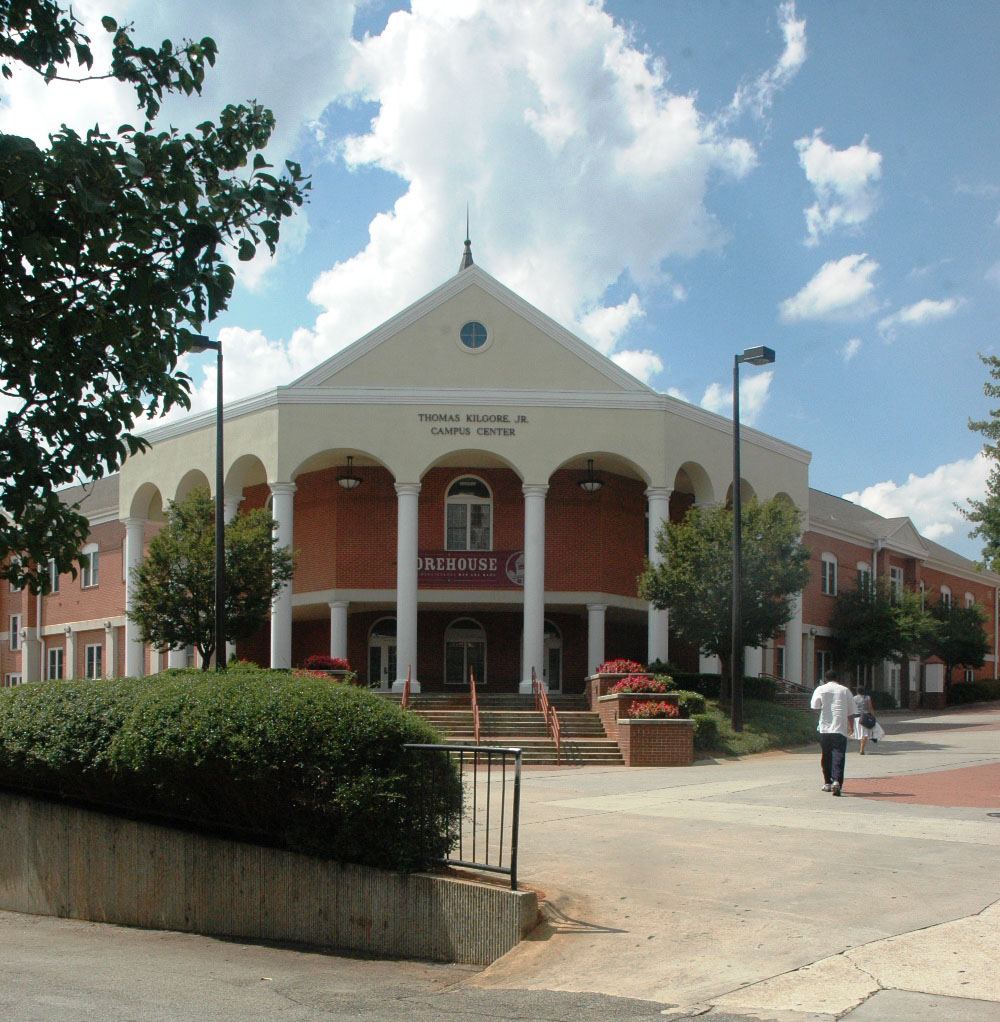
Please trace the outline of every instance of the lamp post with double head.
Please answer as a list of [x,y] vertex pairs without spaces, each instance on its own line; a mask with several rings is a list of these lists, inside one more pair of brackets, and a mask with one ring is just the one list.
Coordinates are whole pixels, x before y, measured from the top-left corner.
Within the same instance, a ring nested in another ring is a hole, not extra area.
[[742,607],[741,603],[742,573],[741,471],[740,460],[739,397],[739,367],[741,363],[756,365],[772,364],[775,360],[775,352],[767,346],[747,348],[743,353],[734,356],[733,380],[733,485],[732,500],[733,524],[732,601],[732,627],[730,664],[731,684],[731,724],[734,731],[743,731],[743,696],[744,650],[742,638]]
[[215,525],[215,670],[220,671],[226,670],[226,638],[224,522],[223,399],[223,358],[221,340],[214,341],[203,335],[195,335],[188,349],[191,353],[202,353],[208,350],[215,350],[217,354],[216,454]]

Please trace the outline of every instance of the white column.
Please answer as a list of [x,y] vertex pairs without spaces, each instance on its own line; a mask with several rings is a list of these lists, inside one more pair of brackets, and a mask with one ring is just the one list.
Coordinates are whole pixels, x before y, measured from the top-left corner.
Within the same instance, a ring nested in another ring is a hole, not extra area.
[[167,668],[183,668],[187,666],[187,654],[185,649],[169,649],[167,656]]
[[[243,498],[241,493],[239,496],[224,495],[224,509],[223,513],[224,523],[229,523],[236,515],[239,505]],[[236,644],[227,640],[225,655],[227,663],[236,652]]]
[[64,677],[72,680],[75,676],[76,654],[76,638],[75,634],[69,625],[64,628],[65,639],[64,656]]
[[[650,487],[645,491],[648,501],[648,539],[649,561],[654,566],[661,564],[664,558],[657,548],[656,537],[663,523],[669,520],[669,500],[673,489],[664,487]],[[648,610],[648,629],[647,658],[648,662],[659,660],[665,663],[669,656],[669,609],[660,610],[650,604]]]
[[[104,622],[105,635],[104,650],[103,677],[108,678],[114,677],[117,653],[116,629],[109,620]],[[126,675],[138,677],[143,674],[141,658],[135,671],[132,675],[126,666]],[[142,645],[140,642],[139,647],[141,656]]]
[[329,603],[330,613],[330,656],[347,659],[347,610],[349,605],[349,601],[333,601]]
[[699,673],[708,674],[717,674],[721,675],[721,660],[717,655],[707,656],[703,654],[699,654]]
[[36,626],[21,628],[21,647],[22,681],[27,683],[41,680],[43,676],[42,651],[42,642],[40,636],[40,629]]
[[519,688],[520,693],[531,693],[531,670],[535,667],[537,677],[541,680],[544,668],[545,552],[545,499],[548,488],[547,484],[526,484],[521,487],[524,495],[524,580],[523,593],[522,678]]
[[744,651],[744,676],[757,677],[763,670],[763,647],[746,647]]
[[[270,667],[275,668],[290,668],[292,643],[292,583],[286,582],[273,601],[271,615],[271,652]],[[295,484],[290,482],[273,482],[268,484],[272,495],[272,515],[275,521],[275,532],[278,547],[292,547]]]
[[145,519],[130,516],[122,521],[126,529],[125,552],[125,587],[126,597],[125,648],[125,675],[132,677],[140,677],[144,672],[143,644],[140,640],[138,626],[128,617],[128,613],[133,607],[135,586],[132,579],[132,571],[140,563],[143,553]]
[[786,680],[801,685],[805,684],[803,673],[803,661],[802,656],[803,650],[802,633],[803,625],[802,596],[799,592],[790,598],[793,611],[791,618],[785,627],[785,672]]
[[588,618],[588,649],[587,670],[588,676],[594,675],[600,665],[605,659],[605,629],[606,605],[602,604],[587,604]]
[[417,673],[418,567],[418,498],[421,487],[419,483],[396,483],[397,501],[397,677],[392,686],[393,691],[403,691],[408,667],[411,671],[411,692],[418,693],[420,689]]

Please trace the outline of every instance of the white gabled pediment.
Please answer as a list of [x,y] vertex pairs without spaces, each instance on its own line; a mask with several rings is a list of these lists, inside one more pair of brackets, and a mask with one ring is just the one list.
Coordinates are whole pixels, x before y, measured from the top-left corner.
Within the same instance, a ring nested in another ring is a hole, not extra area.
[[929,549],[923,538],[916,529],[909,518],[887,519],[887,528],[882,538],[886,546],[901,553],[917,557],[922,559],[928,555]]
[[[366,388],[391,389],[430,388],[495,391],[516,390],[655,393],[649,388],[494,279],[474,264],[294,382],[290,388]],[[487,327],[487,344],[473,352],[463,346],[458,336],[463,325],[475,321]]]

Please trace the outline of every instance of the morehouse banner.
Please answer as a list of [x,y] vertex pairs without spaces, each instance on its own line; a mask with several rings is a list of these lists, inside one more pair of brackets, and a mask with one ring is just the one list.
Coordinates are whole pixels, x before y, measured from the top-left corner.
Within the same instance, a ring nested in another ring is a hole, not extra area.
[[418,584],[424,586],[461,587],[523,587],[524,561],[523,551],[500,550],[486,551],[447,551],[425,550],[418,553]]

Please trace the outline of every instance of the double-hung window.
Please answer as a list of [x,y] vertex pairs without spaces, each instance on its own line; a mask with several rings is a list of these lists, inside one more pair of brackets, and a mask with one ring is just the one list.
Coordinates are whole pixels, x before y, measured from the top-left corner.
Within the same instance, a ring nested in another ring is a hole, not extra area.
[[837,560],[834,554],[824,553],[821,556],[821,592],[827,595],[836,595],[837,591]]
[[9,622],[9,647],[11,651],[16,651],[21,649],[21,614],[10,615]]
[[102,677],[102,659],[103,649],[100,644],[93,644],[85,646],[85,676],[88,678],[98,678]]
[[99,580],[99,550],[97,544],[90,544],[83,549],[80,556],[81,568],[81,588],[97,587]]
[[62,647],[50,648],[48,651],[48,666],[47,675],[48,679],[60,679],[63,677],[64,661],[64,651]]

